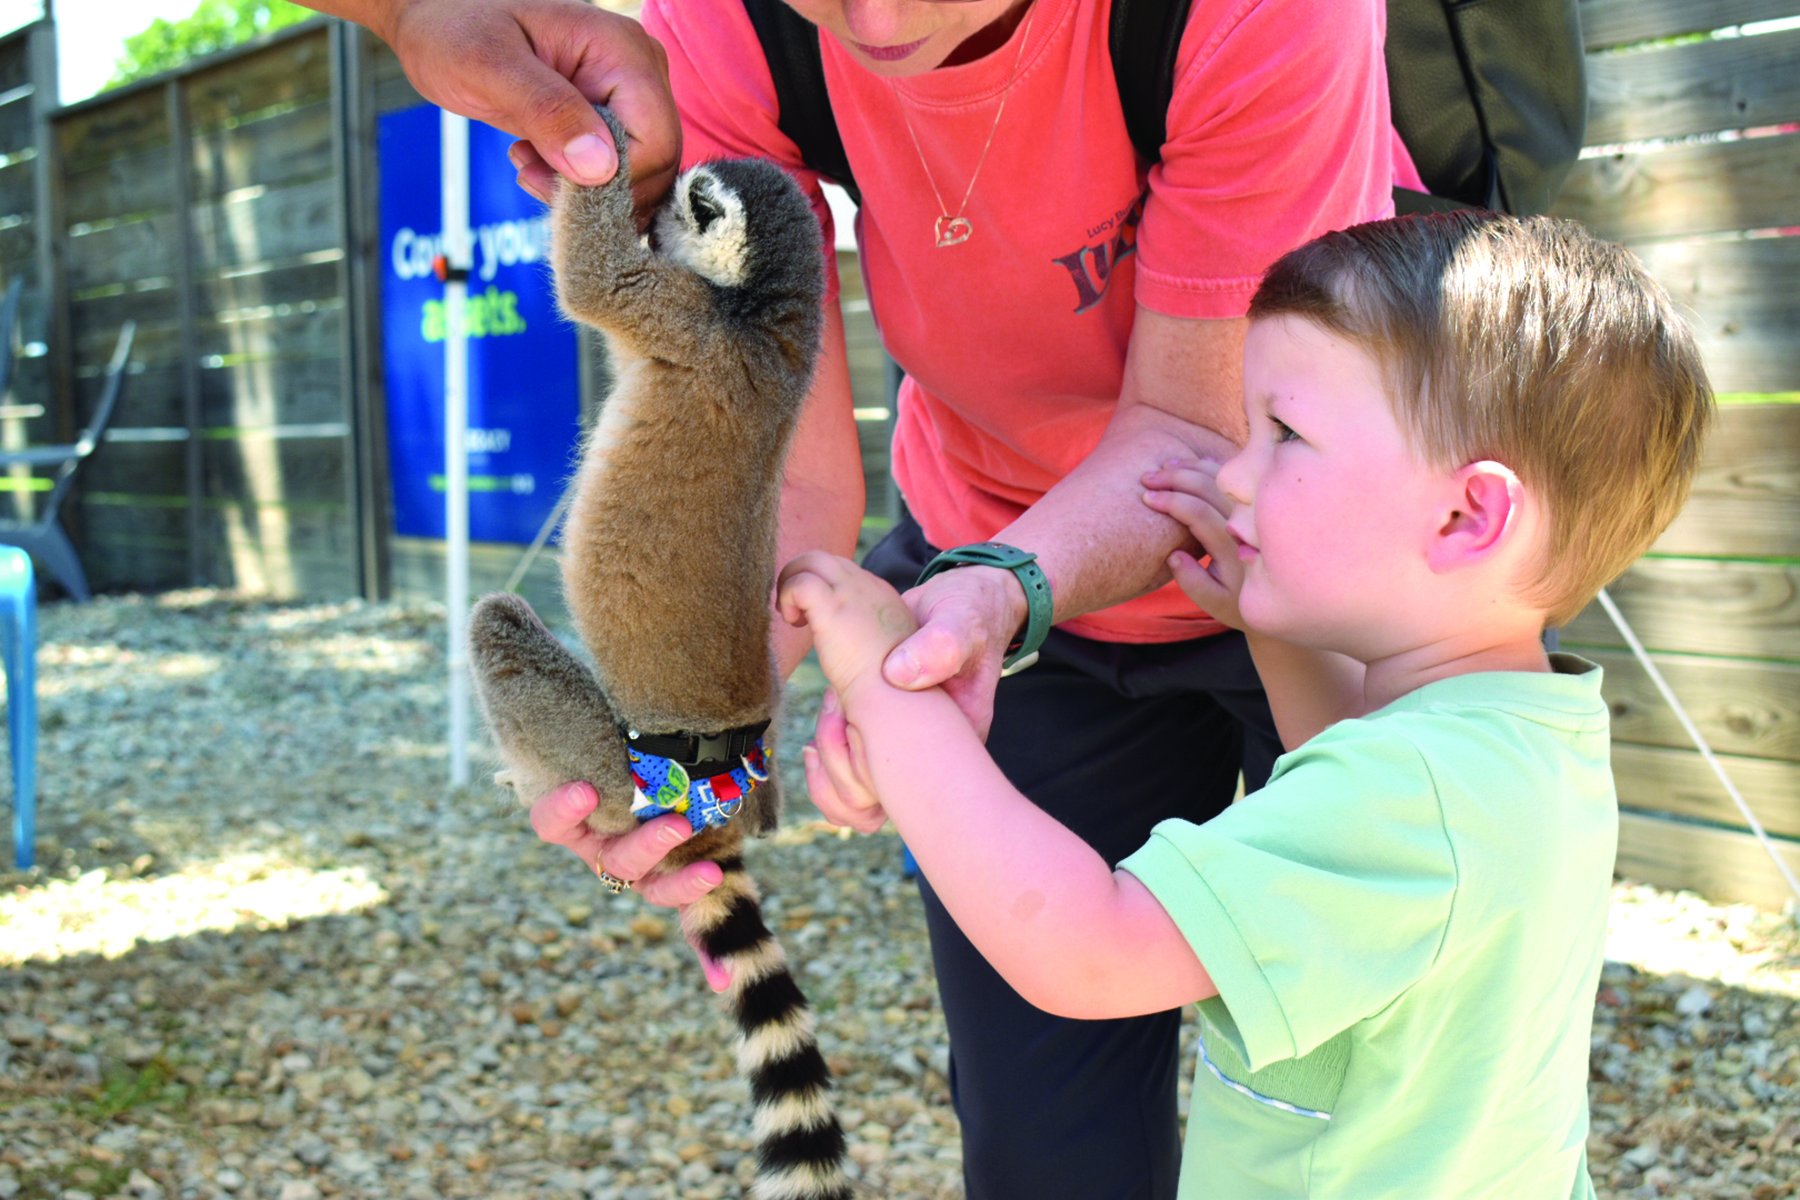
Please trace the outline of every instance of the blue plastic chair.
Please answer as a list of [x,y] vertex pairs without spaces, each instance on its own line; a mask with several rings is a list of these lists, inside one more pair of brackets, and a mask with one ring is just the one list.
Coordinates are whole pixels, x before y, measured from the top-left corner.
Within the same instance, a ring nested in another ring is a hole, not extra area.
[[7,690],[7,709],[15,797],[14,836],[16,869],[27,870],[33,866],[36,798],[36,740],[37,736],[35,583],[30,557],[23,549],[0,545],[0,651],[3,655]]

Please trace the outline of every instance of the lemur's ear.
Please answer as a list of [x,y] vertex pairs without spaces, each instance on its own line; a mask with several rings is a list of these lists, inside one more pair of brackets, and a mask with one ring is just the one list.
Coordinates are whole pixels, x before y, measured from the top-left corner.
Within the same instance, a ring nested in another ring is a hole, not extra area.
[[1525,511],[1525,491],[1515,472],[1502,463],[1483,459],[1460,468],[1451,478],[1446,512],[1428,548],[1428,563],[1432,572],[1441,573],[1480,563],[1506,547],[1517,533]]

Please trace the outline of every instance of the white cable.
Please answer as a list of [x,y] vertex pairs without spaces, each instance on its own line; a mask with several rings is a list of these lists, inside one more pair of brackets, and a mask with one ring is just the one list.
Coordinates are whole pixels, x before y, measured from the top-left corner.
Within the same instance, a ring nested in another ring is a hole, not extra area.
[[1776,866],[1796,898],[1800,900],[1800,884],[1741,794],[1728,776],[1698,728],[1649,657],[1647,652],[1607,592],[1603,588],[1598,595],[1598,599],[1634,654],[1644,667],[1653,683],[1674,712],[1682,725],[1743,815],[1748,825]]
[[563,494],[555,507],[542,524],[533,542],[521,558],[502,590],[509,593],[515,591],[565,512],[572,498],[573,490],[572,484]]

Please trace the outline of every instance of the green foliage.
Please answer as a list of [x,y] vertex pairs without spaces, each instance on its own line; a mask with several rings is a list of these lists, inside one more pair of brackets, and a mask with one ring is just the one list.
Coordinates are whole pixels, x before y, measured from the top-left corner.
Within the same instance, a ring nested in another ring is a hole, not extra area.
[[141,1068],[134,1070],[121,1064],[109,1064],[102,1086],[89,1102],[77,1107],[81,1115],[98,1123],[104,1123],[119,1114],[143,1105],[184,1098],[185,1090],[175,1083],[175,1069],[164,1053],[160,1052]]
[[293,25],[316,14],[286,0],[200,0],[193,14],[179,21],[156,19],[146,30],[125,39],[123,53],[116,62],[114,74],[107,87],[114,87],[181,66],[190,59],[220,51],[261,34]]

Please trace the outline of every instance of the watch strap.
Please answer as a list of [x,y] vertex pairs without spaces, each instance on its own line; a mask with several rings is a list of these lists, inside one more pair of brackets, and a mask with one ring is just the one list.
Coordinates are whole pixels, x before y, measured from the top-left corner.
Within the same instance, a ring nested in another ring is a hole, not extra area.
[[920,575],[915,586],[921,585],[942,571],[963,566],[989,566],[1012,572],[1023,588],[1028,604],[1028,616],[1023,631],[1008,648],[1002,667],[1005,673],[1031,665],[1052,626],[1053,602],[1048,579],[1036,562],[1036,555],[1002,543],[987,542],[967,545],[943,551],[930,561]]

